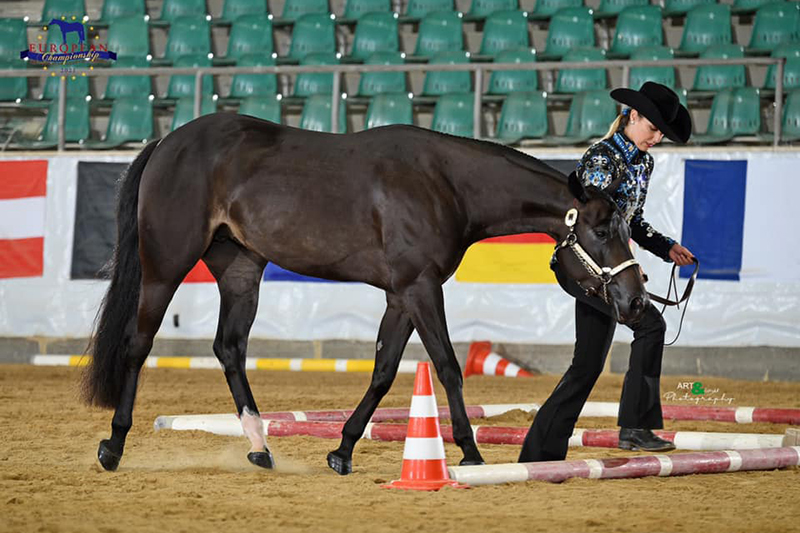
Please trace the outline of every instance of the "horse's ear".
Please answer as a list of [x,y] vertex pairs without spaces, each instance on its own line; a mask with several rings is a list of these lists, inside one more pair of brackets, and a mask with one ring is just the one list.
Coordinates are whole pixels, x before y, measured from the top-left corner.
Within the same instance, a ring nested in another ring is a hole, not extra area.
[[572,171],[568,177],[568,185],[569,189],[573,196],[577,199],[582,203],[586,203],[588,201],[588,197],[585,189],[581,181],[578,177],[576,171]]

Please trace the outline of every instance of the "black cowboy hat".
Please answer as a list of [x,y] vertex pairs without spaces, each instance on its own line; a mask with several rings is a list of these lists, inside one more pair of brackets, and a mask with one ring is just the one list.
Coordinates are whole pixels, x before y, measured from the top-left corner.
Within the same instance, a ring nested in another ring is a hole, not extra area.
[[643,84],[639,91],[623,88],[612,90],[610,96],[615,100],[636,110],[651,122],[668,138],[675,142],[686,143],[691,135],[692,131],[692,124],[691,117],[687,109],[681,104],[677,95],[669,88],[663,85],[649,81]]

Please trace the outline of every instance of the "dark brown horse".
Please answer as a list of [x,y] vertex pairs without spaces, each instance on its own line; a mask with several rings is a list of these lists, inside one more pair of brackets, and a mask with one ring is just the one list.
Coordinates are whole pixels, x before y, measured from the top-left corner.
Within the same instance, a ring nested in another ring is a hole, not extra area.
[[[335,280],[363,282],[385,290],[387,305],[377,337],[375,370],[368,391],[345,426],[340,447],[328,455],[328,464],[341,475],[351,471],[352,450],[379,402],[392,385],[408,337],[416,328],[445,389],[452,416],[455,441],[464,454],[461,464],[482,464],[464,407],[461,373],[447,332],[442,284],[453,274],[470,244],[488,237],[529,232],[545,232],[559,241],[577,241],[597,264],[614,266],[631,259],[628,230],[613,202],[604,194],[580,184],[537,160],[504,146],[403,126],[391,126],[348,135],[322,134],[286,127],[242,115],[218,114],[201,117],[142,150],[121,181],[118,212],[118,242],[110,267],[111,282],[100,312],[91,350],[93,359],[85,379],[85,396],[90,403],[115,409],[111,439],[101,441],[97,457],[107,471],[117,468],[130,427],[138,377],[174,292],[195,263],[202,258],[216,279],[221,297],[219,324],[213,348],[223,368],[245,432],[252,444],[248,458],[255,464],[271,468],[274,462],[264,439],[260,417],[245,374],[245,359],[249,332],[256,313],[262,273],[268,261],[298,273]],[[648,299],[638,269],[626,269],[609,279],[591,275],[584,261],[563,246],[557,256],[565,272],[591,292],[603,287],[621,322],[634,321]],[[576,205],[580,214],[573,231],[565,223],[565,213]]]

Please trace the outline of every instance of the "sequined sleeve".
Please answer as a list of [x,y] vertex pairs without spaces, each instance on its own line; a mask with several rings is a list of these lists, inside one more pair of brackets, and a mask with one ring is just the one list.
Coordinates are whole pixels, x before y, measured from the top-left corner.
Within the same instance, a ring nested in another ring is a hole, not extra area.
[[601,189],[606,188],[616,177],[616,166],[609,155],[604,154],[599,143],[589,148],[580,161],[577,168],[577,175],[585,186],[592,185]]
[[630,223],[631,235],[634,241],[647,250],[667,262],[673,261],[669,257],[669,252],[676,241],[658,232],[648,223],[644,219],[643,208],[646,197],[646,188],[643,192],[639,206],[634,213]]

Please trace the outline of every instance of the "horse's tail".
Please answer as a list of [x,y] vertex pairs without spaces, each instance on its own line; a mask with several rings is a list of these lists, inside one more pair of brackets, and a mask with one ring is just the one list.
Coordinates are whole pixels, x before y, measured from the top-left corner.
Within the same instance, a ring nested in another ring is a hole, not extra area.
[[142,151],[129,167],[119,182],[117,214],[117,243],[112,257],[102,270],[111,278],[110,285],[100,307],[95,323],[94,332],[87,351],[93,356],[83,378],[83,396],[87,403],[110,408],[117,408],[121,395],[127,366],[125,362],[130,339],[129,325],[136,319],[141,279],[141,267],[138,238],[138,200],[141,177],[145,166],[159,141],[152,141]]

